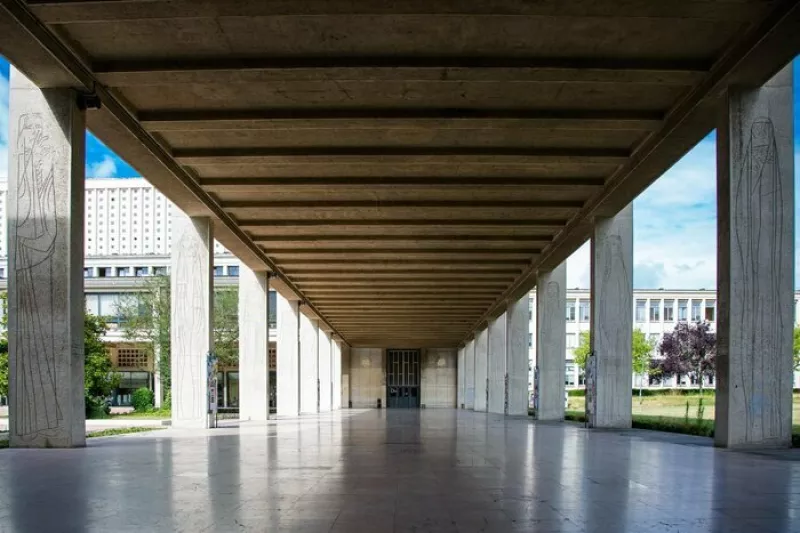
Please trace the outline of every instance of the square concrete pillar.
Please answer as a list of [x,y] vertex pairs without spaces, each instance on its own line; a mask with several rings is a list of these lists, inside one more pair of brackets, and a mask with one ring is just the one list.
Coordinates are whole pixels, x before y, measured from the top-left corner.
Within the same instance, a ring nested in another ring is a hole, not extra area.
[[507,316],[504,312],[500,317],[490,322],[488,330],[488,398],[487,409],[489,413],[506,414],[506,352],[507,347],[506,336],[506,322]]
[[317,320],[313,320],[302,313],[300,319],[300,413],[319,413],[319,381],[318,362],[319,356],[318,343],[319,333]]
[[596,362],[595,391],[593,404],[589,409],[589,426],[601,428],[631,428],[632,392],[633,244],[633,207],[631,203],[612,218],[597,219],[591,243],[591,344]]
[[83,244],[85,133],[85,113],[78,108],[76,92],[68,89],[41,90],[12,66],[10,84],[9,135],[8,251],[9,430],[10,447],[79,447],[85,445]]
[[529,296],[527,294],[520,299],[511,303],[506,312],[506,341],[507,405],[506,414],[510,416],[528,416],[528,406],[529,338]]
[[537,419],[560,421],[564,419],[564,413],[566,334],[566,261],[550,272],[538,272],[536,292],[537,333],[536,364],[538,375],[538,398]]
[[791,63],[761,88],[729,88],[718,132],[718,266],[717,383],[715,444],[727,447],[786,447],[791,446],[794,301],[794,154],[792,68]]
[[171,378],[172,426],[179,428],[208,428],[209,384],[208,354],[213,350],[213,235],[211,220],[207,217],[191,217],[174,208],[172,218],[171,285]]
[[342,342],[339,340],[334,340],[332,347],[332,385],[333,389],[332,394],[332,409],[335,410],[341,409],[342,405]]
[[486,412],[488,404],[488,324],[486,329],[479,332],[476,337],[475,344],[475,390],[474,411]]
[[269,395],[268,300],[269,286],[268,273],[264,271],[254,271],[242,263],[239,268],[239,339],[240,419],[249,420],[266,421],[269,416]]
[[349,407],[350,397],[350,346],[343,342],[340,348],[340,369],[339,373],[340,389],[340,396],[339,408]]
[[464,369],[465,361],[465,347],[461,347],[458,352],[457,365],[457,408],[464,408],[465,404],[465,367]]
[[300,410],[300,396],[299,333],[300,326],[299,317],[299,301],[289,300],[277,293],[277,363],[276,374],[277,416],[282,417],[294,417],[298,415]]
[[326,412],[331,411],[332,407],[332,379],[331,366],[332,362],[331,345],[331,339],[329,334],[320,328],[318,332],[319,337],[318,342],[318,356],[319,374],[320,396],[320,412]]
[[475,403],[475,339],[470,339],[465,346],[465,409],[474,409]]

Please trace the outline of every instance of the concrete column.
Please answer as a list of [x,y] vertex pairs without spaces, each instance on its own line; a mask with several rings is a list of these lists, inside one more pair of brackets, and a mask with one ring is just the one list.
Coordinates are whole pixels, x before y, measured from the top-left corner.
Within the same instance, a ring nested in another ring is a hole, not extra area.
[[331,349],[331,340],[329,334],[319,328],[318,351],[319,380],[320,400],[320,412],[329,412],[332,408],[332,398]]
[[342,341],[336,340],[332,346],[332,373],[332,384],[333,388],[332,395],[332,409],[335,410],[341,409],[342,405],[342,371],[341,359],[342,357]]
[[539,273],[537,287],[537,359],[536,363],[539,379],[537,420],[564,420],[565,363],[566,347],[566,261],[552,271]]
[[277,413],[278,417],[293,417],[299,415],[300,401],[299,345],[299,302],[288,300],[280,294],[277,294],[277,360],[276,377]]
[[171,371],[172,425],[179,428],[208,428],[208,354],[213,350],[213,234],[211,220],[207,217],[191,217],[174,208],[172,217],[171,288]]
[[626,206],[616,217],[597,219],[591,243],[591,345],[596,358],[596,393],[589,419],[589,427],[610,428],[631,428],[632,390],[631,386],[632,358],[631,352],[633,319],[632,275],[633,271],[633,204]]
[[488,329],[488,401],[487,410],[492,413],[505,414],[506,392],[506,351],[507,347],[506,338],[506,314],[504,313],[499,317],[491,322]]
[[487,328],[479,332],[476,337],[475,346],[475,390],[474,411],[487,412],[488,396],[488,390],[487,386],[488,374],[488,325]]
[[300,320],[300,413],[319,413],[318,392],[318,360],[319,356],[318,345],[318,338],[319,334],[317,321],[312,319],[301,313]]
[[510,305],[506,312],[506,335],[507,409],[506,414],[510,416],[527,416],[528,410],[529,337],[529,296],[527,294],[520,299]]
[[84,207],[85,113],[78,108],[76,92],[68,89],[40,89],[18,71],[11,67],[9,120],[8,263],[9,402],[10,446],[15,447],[79,447],[85,445],[84,367],[83,221]]
[[465,356],[465,351],[466,347],[461,347],[458,352],[457,367],[457,408],[464,408],[465,404]]
[[475,403],[475,339],[471,339],[467,344],[465,348],[465,409],[474,409]]
[[729,88],[717,138],[718,160],[718,261],[717,388],[715,444],[727,447],[787,447],[791,445],[792,418],[794,238],[794,165],[792,65],[789,64],[762,88]]
[[339,409],[344,408],[349,406],[350,398],[350,347],[346,343],[342,343],[340,353],[340,369],[339,373],[340,387],[340,398]]
[[245,264],[241,264],[239,274],[239,359],[240,393],[240,420],[250,420],[265,421],[269,418],[268,319],[268,302],[269,284],[267,272],[257,272],[250,269]]

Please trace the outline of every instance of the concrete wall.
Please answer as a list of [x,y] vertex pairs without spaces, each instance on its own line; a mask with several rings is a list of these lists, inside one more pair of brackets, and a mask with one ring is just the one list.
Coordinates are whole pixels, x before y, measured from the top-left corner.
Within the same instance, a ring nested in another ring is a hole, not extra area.
[[383,406],[386,406],[385,365],[385,350],[381,348],[352,348],[350,360],[350,396],[354,408],[374,408],[379,397]]
[[428,349],[421,352],[421,403],[428,408],[456,408],[457,394],[457,349]]
[[342,344],[341,349],[341,397],[341,408],[347,408],[349,404],[350,398],[350,346]]

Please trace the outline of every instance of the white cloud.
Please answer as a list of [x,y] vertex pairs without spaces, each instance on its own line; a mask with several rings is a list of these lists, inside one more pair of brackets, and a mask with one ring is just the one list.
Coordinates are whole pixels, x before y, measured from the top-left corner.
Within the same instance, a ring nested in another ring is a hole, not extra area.
[[[698,145],[639,196],[634,202],[634,287],[641,288],[693,289],[716,287],[716,165],[714,141],[705,141]],[[587,242],[568,259],[568,287],[590,287],[590,250]]]
[[105,155],[102,160],[91,164],[87,165],[86,170],[86,178],[105,178],[116,177],[117,169],[114,159],[107,155]]

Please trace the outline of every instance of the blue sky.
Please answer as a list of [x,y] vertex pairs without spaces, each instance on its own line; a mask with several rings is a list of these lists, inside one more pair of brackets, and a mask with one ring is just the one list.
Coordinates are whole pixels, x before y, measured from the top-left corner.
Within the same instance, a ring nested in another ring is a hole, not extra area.
[[[715,134],[710,134],[637,198],[634,203],[634,287],[639,288],[696,289],[702,288],[713,289],[716,285],[716,173]],[[91,177],[118,178],[138,177],[138,173],[92,135],[87,133],[86,176]],[[7,153],[8,135],[8,88],[9,64],[0,57],[0,176],[6,176],[8,169]],[[568,287],[589,287],[589,249],[588,243],[575,252],[568,261]],[[795,101],[795,169],[800,168],[800,70],[796,59],[794,71]],[[795,285],[800,288],[800,265],[795,254]],[[799,231],[796,226],[796,248],[800,247]],[[800,188],[795,171],[796,195]],[[800,214],[796,206],[795,219],[797,224]]]

